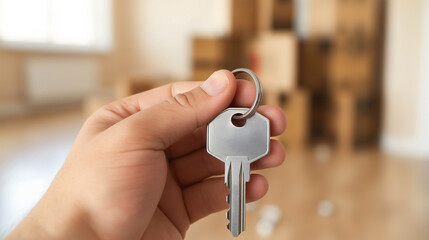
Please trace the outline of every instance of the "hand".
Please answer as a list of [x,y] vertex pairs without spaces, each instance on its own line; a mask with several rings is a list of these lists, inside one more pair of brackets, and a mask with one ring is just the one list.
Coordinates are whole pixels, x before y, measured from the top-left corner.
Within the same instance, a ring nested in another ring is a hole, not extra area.
[[[206,82],[178,82],[135,95],[104,106],[88,119],[81,130],[63,166],[42,199],[16,229],[5,239],[182,239],[191,223],[212,213],[229,207],[224,199],[228,192],[223,177],[212,177],[223,174],[224,166],[222,162],[210,156],[205,149],[207,123],[229,106],[251,106],[255,96],[253,83],[243,80],[238,80],[228,71],[223,70],[214,73]],[[275,140],[271,140],[270,154],[251,165],[253,170],[277,166],[283,162],[285,155],[282,145]],[[272,106],[261,106],[258,111],[270,119],[271,135],[277,135],[284,131],[286,123],[284,116],[279,108]],[[262,197],[268,189],[267,180],[261,175],[252,175],[251,180],[247,185],[247,201],[254,201]]]

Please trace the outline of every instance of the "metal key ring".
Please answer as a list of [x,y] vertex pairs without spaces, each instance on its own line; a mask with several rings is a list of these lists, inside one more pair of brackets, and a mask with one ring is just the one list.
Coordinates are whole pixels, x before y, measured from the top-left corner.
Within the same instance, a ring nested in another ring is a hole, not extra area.
[[256,96],[252,106],[251,107],[248,111],[243,114],[239,115],[235,115],[233,118],[238,120],[243,119],[247,119],[253,116],[256,112],[262,100],[263,95],[261,82],[260,81],[257,75],[252,71],[248,69],[244,68],[239,68],[232,71],[232,72],[236,78],[240,73],[247,73],[253,80],[255,84],[256,90]]

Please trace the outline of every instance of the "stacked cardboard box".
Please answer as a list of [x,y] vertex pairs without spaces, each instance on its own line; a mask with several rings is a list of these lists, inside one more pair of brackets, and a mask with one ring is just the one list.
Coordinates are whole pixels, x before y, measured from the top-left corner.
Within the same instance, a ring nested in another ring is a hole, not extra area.
[[285,113],[287,117],[287,122],[288,126],[287,129],[279,138],[285,145],[286,147],[296,149],[301,149],[307,145],[309,133],[309,95],[306,91],[300,90],[296,90],[288,93],[280,91],[274,92],[264,92],[264,104],[268,104],[275,105],[279,106]]
[[380,8],[382,8],[385,0],[337,0],[336,3],[337,12],[336,10],[337,31],[348,31],[351,29],[359,28],[363,30],[365,35],[371,36],[375,35],[380,31],[378,22],[380,19]]
[[354,128],[356,124],[355,120],[357,115],[355,109],[355,103],[353,94],[347,91],[338,91],[332,96],[333,100],[334,106],[331,117],[331,129],[335,143],[339,150],[343,152],[351,152],[354,146],[354,141],[355,133]]
[[278,105],[283,108],[288,116],[289,129],[279,138],[290,147],[302,146],[306,144],[308,133],[308,107],[309,101],[307,93],[298,89],[296,81],[298,48],[296,35],[291,31],[293,15],[293,0],[231,0],[231,32],[229,37],[219,38],[193,38],[193,80],[204,80],[217,70],[224,68],[231,70],[241,67],[250,68],[258,74],[263,85],[266,103]]
[[295,34],[289,31],[278,31],[274,32],[261,34],[255,42],[252,53],[255,58],[252,64],[252,68],[258,75],[260,77],[265,89],[270,92],[276,92],[278,91],[289,92],[293,91],[296,87],[297,51],[297,40]]
[[247,67],[249,62],[248,51],[248,45],[246,39],[234,38],[200,38],[198,37],[193,39],[193,80],[198,81],[204,81],[215,71],[222,69],[231,69],[242,67]]
[[333,96],[334,100],[334,105],[331,124],[334,140],[339,150],[343,152],[348,152],[356,148],[376,143],[378,139],[377,133],[379,128],[379,107],[377,103],[378,100],[372,94],[360,93],[355,91],[345,90],[337,90]]
[[337,7],[337,27],[334,37],[335,47],[332,56],[330,70],[330,79],[332,88],[352,88],[361,91],[377,90],[379,86],[378,72],[378,65],[376,64],[379,60],[380,51],[379,40],[383,31],[381,27],[383,13],[382,15],[383,6],[381,0],[370,0],[352,1],[338,0]]
[[310,125],[309,138],[312,143],[326,143],[331,142],[331,128],[330,130],[331,122],[331,112],[332,100],[328,91],[311,91],[310,100],[310,107],[309,111]]
[[263,85],[264,91],[264,99],[266,104],[276,105],[282,108],[286,115],[288,120],[288,129],[278,138],[290,149],[300,149],[306,146],[308,140],[309,124],[309,94],[297,87],[296,75],[297,71],[297,47],[298,47],[296,35],[289,31],[274,31],[261,34],[255,42],[252,54],[254,57],[252,64],[252,68],[259,76]]
[[306,41],[301,41],[299,44],[299,53],[298,76],[298,80],[299,86],[314,92],[320,93],[321,92],[326,91],[328,84],[328,68],[332,42],[328,39],[310,39]]
[[294,0],[232,0],[231,3],[232,14],[231,31],[232,36],[239,37],[253,37],[259,34],[275,30],[291,30],[293,26],[294,12]]
[[292,30],[294,21],[294,10],[295,8],[293,0],[257,0],[257,9],[256,16],[252,16],[257,20],[257,33],[260,34],[273,31],[280,30]]
[[[313,39],[330,38],[334,34],[336,25],[336,20],[337,2],[343,0],[316,0],[312,1],[301,1],[303,6],[307,12],[303,17],[306,19],[302,21],[304,30],[303,31],[304,36],[309,39]],[[302,2],[308,2],[306,3]]]
[[334,39],[335,47],[331,55],[329,71],[329,87],[332,94],[333,119],[332,136],[341,151],[347,151],[357,147],[373,143],[377,140],[379,132],[380,110],[380,97],[381,81],[380,74],[381,48],[380,44],[382,37],[383,0],[369,0],[353,1],[337,0],[337,25]]
[[314,143],[325,142],[330,142],[330,131],[328,127],[331,121],[330,116],[332,101],[328,87],[328,69],[332,43],[330,39],[322,38],[313,38],[299,43],[299,56],[298,79],[298,83],[300,87],[307,90],[311,93],[310,98],[310,108],[309,112],[310,122],[310,141]]
[[272,28],[276,30],[281,29],[281,30],[288,29],[292,29],[293,25],[294,13],[294,4],[293,6],[294,1],[292,0],[273,0],[272,9]]
[[258,30],[258,19],[259,21],[258,14],[258,0],[231,0],[231,10],[232,14],[231,19],[231,35],[235,37],[245,37],[250,38],[256,35]]

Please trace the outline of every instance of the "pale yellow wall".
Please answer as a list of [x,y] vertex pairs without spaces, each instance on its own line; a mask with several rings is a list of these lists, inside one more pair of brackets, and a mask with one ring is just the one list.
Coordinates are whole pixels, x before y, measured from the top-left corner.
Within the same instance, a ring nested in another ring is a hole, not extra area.
[[187,80],[191,77],[192,61],[192,39],[194,35],[210,37],[217,37],[227,35],[230,29],[230,7],[231,0],[183,0],[179,1],[175,0],[140,0],[140,8],[143,12],[136,21],[138,21],[142,30],[139,40],[142,44],[140,49],[137,49],[145,60],[146,68],[145,74],[150,77],[159,77],[182,80]]
[[429,31],[425,15],[429,14],[426,0],[388,0],[386,44],[384,94],[384,115],[383,140],[382,138],[383,146],[388,152],[411,155],[429,155],[429,142],[427,141],[429,134],[426,127],[429,123],[423,121],[428,113],[429,106],[426,97],[429,93],[428,85],[429,67],[426,60],[429,58],[427,48],[429,43],[425,36]]
[[421,15],[418,14],[421,8],[421,0],[411,0],[407,1],[399,0],[391,0],[388,9],[387,43],[386,58],[386,67],[385,94],[388,99],[385,119],[389,119],[385,123],[385,130],[391,135],[402,138],[414,135],[414,125],[410,124],[415,122],[417,108],[418,90],[420,78],[420,67],[421,35]]
[[[99,60],[101,68],[102,85],[112,85],[117,78],[124,75],[158,78],[165,78],[181,80],[186,80],[190,79],[192,53],[191,49],[192,37],[196,35],[205,36],[221,36],[229,33],[230,11],[229,0],[187,0],[183,1],[167,0],[114,0],[114,48],[110,54],[86,55]],[[64,56],[73,57],[77,54],[45,53],[36,53],[5,50],[0,48],[0,102],[20,100],[25,99],[23,70],[27,58],[35,56]]]
[[134,50],[141,48],[138,38],[143,30],[139,25],[137,17],[142,13],[141,5],[139,0],[113,0],[114,30],[114,47],[111,53],[105,54],[56,53],[23,51],[0,48],[0,102],[8,102],[21,101],[25,100],[25,82],[24,75],[26,60],[32,57],[43,57],[47,56],[64,57],[68,57],[72,58],[85,56],[89,58],[93,58],[100,62],[101,70],[101,85],[112,85],[117,77],[123,75],[140,75],[144,70],[144,59],[140,57],[140,53]]

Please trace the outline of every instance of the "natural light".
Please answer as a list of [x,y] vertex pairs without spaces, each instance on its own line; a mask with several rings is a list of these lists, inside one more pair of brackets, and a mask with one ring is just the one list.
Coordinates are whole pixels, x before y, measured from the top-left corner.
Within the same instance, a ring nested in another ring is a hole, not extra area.
[[110,50],[112,43],[111,30],[112,26],[111,11],[111,0],[4,0],[0,0],[0,41],[5,47],[44,50],[72,50],[105,51]]

